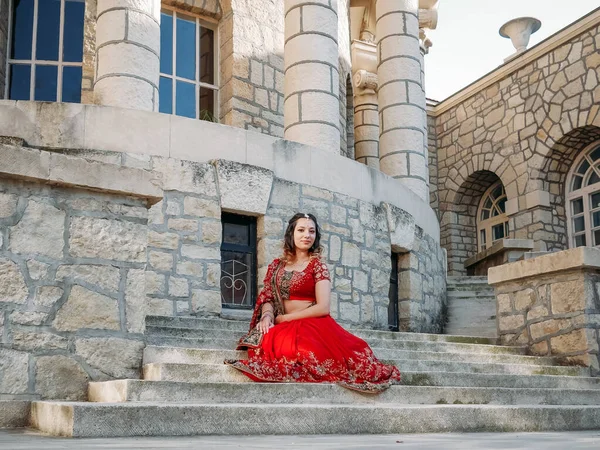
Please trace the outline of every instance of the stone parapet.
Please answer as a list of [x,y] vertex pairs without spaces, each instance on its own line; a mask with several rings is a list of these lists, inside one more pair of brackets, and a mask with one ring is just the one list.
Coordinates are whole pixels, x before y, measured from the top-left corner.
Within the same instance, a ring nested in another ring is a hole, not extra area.
[[472,257],[467,259],[464,264],[468,275],[483,276],[487,276],[489,268],[516,261],[523,257],[525,253],[530,251],[534,248],[534,244],[533,240],[527,239],[503,239],[497,241],[490,247],[478,253]]
[[504,345],[526,345],[531,354],[554,356],[564,363],[582,365],[590,367],[594,375],[600,375],[599,359],[600,303],[598,296],[600,284],[600,249],[582,247],[550,254],[489,269],[489,284],[494,285],[497,302],[497,324],[499,338]]

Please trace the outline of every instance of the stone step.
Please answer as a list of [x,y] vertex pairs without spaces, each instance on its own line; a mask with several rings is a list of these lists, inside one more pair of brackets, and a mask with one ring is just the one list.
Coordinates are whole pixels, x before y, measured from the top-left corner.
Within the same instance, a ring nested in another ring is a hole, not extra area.
[[536,388],[524,389],[489,387],[478,388],[473,387],[402,386],[396,385],[376,396],[366,395],[340,387],[334,384],[322,383],[192,383],[164,381],[126,380],[115,380],[104,382],[90,382],[88,393],[89,401],[106,403],[129,402],[206,403],[226,404],[231,403],[300,404],[418,404],[426,405],[441,404],[486,404],[509,405],[539,404],[550,405],[600,405],[600,389],[544,389]]
[[448,290],[447,295],[448,299],[479,299],[483,301],[495,302],[495,297],[493,293],[485,292],[486,291],[481,292],[470,290]]
[[[402,373],[408,372],[414,373],[437,374],[441,373],[483,374],[521,376],[549,375],[567,377],[590,377],[589,369],[580,367],[539,366],[511,364],[469,363],[450,361],[389,360],[382,360],[388,364],[392,364],[399,368]],[[213,364],[206,363],[198,364],[166,363],[151,363],[143,366],[143,379],[152,381],[213,382],[241,382],[248,381],[247,377],[231,367],[225,365],[221,362]]]
[[[176,330],[190,330],[185,333],[194,334],[191,330],[220,331],[226,331],[222,334],[220,333],[216,337],[222,339],[224,335],[228,337],[232,336],[237,339],[248,331],[249,322],[243,322],[230,320],[214,319],[207,319],[191,317],[182,317],[148,316],[146,322],[146,335],[158,334],[163,335],[166,328],[172,328]],[[451,336],[436,334],[395,332],[378,330],[358,329],[352,329],[351,332],[366,339],[369,338],[392,339],[419,341],[446,342],[456,342],[478,344],[496,344],[498,340],[469,336]],[[177,332],[169,330],[165,334],[172,335]]]
[[[415,360],[448,361],[480,363],[494,363],[519,364],[537,366],[550,366],[555,364],[554,358],[519,355],[440,352],[430,352],[373,348],[375,354],[379,359],[398,360]],[[181,347],[146,346],[143,355],[143,364],[156,363],[207,364],[220,364],[225,359],[243,359],[247,357],[247,351],[187,348]]]
[[[487,326],[468,327],[464,327],[459,324],[452,325],[452,324],[445,326],[444,332],[451,335],[456,334],[465,334],[467,333],[484,337],[492,338],[497,336],[497,332],[495,324],[495,320],[493,325]],[[481,322],[485,322],[483,319]]]
[[0,400],[0,429],[5,428],[18,428],[27,426],[27,419],[29,413],[31,402],[26,400]]
[[250,435],[369,434],[506,431],[522,432],[529,431],[596,430],[600,428],[600,406],[545,406],[453,405],[359,405],[207,404],[121,403],[93,403],[41,401],[32,403],[32,425],[45,433],[60,436],[86,437],[166,436],[215,435]]
[[488,276],[447,276],[447,283],[448,285],[460,283],[486,284],[488,283]]
[[[387,339],[366,339],[372,348],[379,348],[396,349],[400,350],[450,352],[485,354],[505,354],[522,355],[526,353],[526,349],[522,347],[499,346],[445,342],[407,341]],[[235,349],[237,343],[237,339],[220,339],[209,336],[201,337],[182,337],[158,335],[148,335],[146,341],[148,345],[181,347],[192,348],[219,349]]]

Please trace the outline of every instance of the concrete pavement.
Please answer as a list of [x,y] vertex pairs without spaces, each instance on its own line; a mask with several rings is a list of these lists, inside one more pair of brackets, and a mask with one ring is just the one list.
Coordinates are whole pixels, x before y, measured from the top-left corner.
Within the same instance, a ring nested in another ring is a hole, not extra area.
[[598,450],[600,446],[600,431],[544,433],[469,433],[390,435],[338,435],[316,436],[212,436],[190,437],[86,439],[69,439],[48,437],[30,430],[0,430],[0,450],[123,450],[142,449],[146,450],[185,449],[271,449],[292,448],[318,450],[349,449],[444,450],[499,450],[503,449],[550,450]]

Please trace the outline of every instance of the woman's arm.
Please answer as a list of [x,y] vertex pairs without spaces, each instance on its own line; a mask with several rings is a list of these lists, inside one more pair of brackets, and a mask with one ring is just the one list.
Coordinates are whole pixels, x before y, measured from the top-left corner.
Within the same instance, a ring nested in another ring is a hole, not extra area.
[[316,304],[303,310],[297,311],[292,313],[280,315],[276,317],[275,322],[278,323],[295,320],[313,317],[320,317],[328,315],[330,312],[330,304],[331,282],[327,279],[322,279],[316,283],[315,288]]

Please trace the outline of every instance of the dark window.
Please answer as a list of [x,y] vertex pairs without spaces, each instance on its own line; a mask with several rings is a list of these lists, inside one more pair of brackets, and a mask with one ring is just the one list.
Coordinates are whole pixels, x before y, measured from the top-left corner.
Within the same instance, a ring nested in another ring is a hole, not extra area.
[[223,232],[221,250],[221,273],[220,284],[223,307],[251,309],[254,305],[256,296],[256,218],[224,213],[222,217]]
[[398,274],[398,254],[392,252],[391,257],[391,264],[392,266],[390,276],[389,301],[388,310],[388,329],[392,331],[399,331],[399,319],[398,296],[399,294],[398,289],[399,285]]

